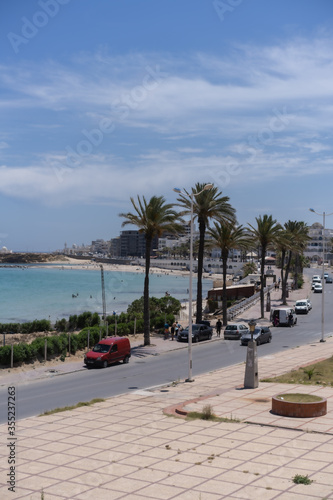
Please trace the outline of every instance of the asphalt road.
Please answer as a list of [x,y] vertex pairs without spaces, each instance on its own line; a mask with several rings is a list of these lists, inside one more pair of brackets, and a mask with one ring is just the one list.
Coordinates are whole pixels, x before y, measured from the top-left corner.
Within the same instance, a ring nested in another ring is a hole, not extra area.
[[[188,374],[188,352],[186,348],[161,354],[157,356],[148,356],[144,358],[132,357],[129,364],[122,364],[111,366],[105,369],[87,370],[46,379],[16,384],[16,414],[17,420],[42,413],[47,410],[74,404],[80,401],[88,401],[94,398],[107,398],[115,395],[186,379]],[[310,299],[314,309],[307,315],[298,315],[298,323],[294,328],[284,327],[272,328],[273,339],[271,343],[258,346],[258,357],[272,355],[283,350],[310,343],[317,343],[321,338],[321,294],[312,293]],[[193,377],[199,374],[246,361],[246,347],[241,347],[239,341],[226,341],[214,338],[210,341],[193,345]],[[325,293],[325,335],[332,333],[333,316],[332,299],[333,285],[327,285]],[[7,387],[0,387],[0,423],[7,422]]]

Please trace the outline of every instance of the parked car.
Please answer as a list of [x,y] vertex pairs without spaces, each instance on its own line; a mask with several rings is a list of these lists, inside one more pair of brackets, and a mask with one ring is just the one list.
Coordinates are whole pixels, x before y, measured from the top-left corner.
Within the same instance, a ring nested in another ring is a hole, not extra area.
[[248,333],[249,329],[247,325],[243,323],[231,323],[226,326],[224,332],[224,339],[227,340],[239,340],[243,334]]
[[124,363],[128,363],[131,356],[131,349],[129,339],[120,337],[109,337],[99,341],[93,348],[93,349],[85,354],[84,362],[88,368],[95,366],[99,366],[105,368],[110,364],[116,363],[122,361]]
[[289,326],[290,324],[289,317],[291,313],[292,315],[292,324],[295,325],[297,324],[297,317],[295,313],[295,310],[289,307],[281,307],[279,308],[271,309],[270,319],[272,322],[273,326],[283,326],[281,325]]
[[332,277],[328,276],[325,281],[327,283],[332,284],[333,282],[333,281]]
[[197,323],[199,324],[206,325],[206,326],[210,326],[210,321],[208,320],[201,320]]
[[322,284],[320,283],[315,283],[314,288],[314,293],[322,293]]
[[312,278],[312,289],[313,291],[316,283],[320,283],[321,285],[321,279],[319,275],[314,275]]
[[295,310],[296,314],[308,314],[309,310],[309,305],[307,300],[305,299],[301,299],[303,300],[297,300],[295,304]]
[[[213,332],[211,327],[207,325],[197,324],[193,324],[192,327],[192,342],[198,342],[202,340],[210,340],[212,337],[212,332]],[[180,342],[188,342],[189,328],[190,327],[186,327],[185,329],[178,333],[177,337],[177,341]]]
[[[253,333],[253,340],[256,340],[257,345],[259,345],[265,343],[270,343],[272,339],[272,334],[269,327],[263,327],[265,326],[261,327],[256,327]],[[241,338],[241,345],[247,345],[248,343],[251,339],[251,333],[249,332],[244,334],[243,334]]]

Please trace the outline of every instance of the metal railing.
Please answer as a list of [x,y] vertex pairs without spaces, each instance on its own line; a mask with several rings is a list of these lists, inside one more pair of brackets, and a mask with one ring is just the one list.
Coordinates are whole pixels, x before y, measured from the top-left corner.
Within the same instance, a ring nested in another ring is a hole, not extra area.
[[[232,319],[245,311],[254,305],[259,301],[260,301],[260,291],[248,298],[244,299],[240,302],[229,308],[228,308],[227,312],[227,316],[228,320],[232,320]],[[275,284],[272,284],[264,288],[264,295],[265,295],[274,288]]]

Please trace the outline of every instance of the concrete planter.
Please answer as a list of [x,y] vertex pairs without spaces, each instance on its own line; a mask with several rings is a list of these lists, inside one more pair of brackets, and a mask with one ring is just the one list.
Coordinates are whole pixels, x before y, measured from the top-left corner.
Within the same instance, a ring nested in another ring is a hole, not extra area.
[[321,416],[326,415],[327,411],[327,402],[326,398],[321,398],[316,401],[310,402],[292,402],[280,399],[283,394],[279,394],[279,395],[272,397],[272,413],[279,415],[288,417],[301,418],[306,418],[317,417]]

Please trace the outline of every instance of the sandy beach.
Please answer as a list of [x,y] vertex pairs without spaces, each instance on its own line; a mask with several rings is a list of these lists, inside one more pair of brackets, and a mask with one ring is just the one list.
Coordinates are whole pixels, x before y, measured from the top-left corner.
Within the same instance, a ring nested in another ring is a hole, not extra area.
[[[103,265],[104,271],[116,271],[120,272],[143,273],[145,272],[145,267],[140,265],[116,264],[102,263],[92,261],[88,259],[86,260],[81,260],[66,256],[64,260],[54,261],[50,263],[43,265],[43,263],[37,265],[38,267],[68,269],[93,270],[95,271],[100,269],[101,264]],[[150,266],[150,274],[169,275],[189,276],[189,271],[180,270],[164,269],[158,267]],[[223,275],[219,274],[203,273],[203,278],[216,279],[221,279]],[[196,277],[196,272],[192,274]]]

